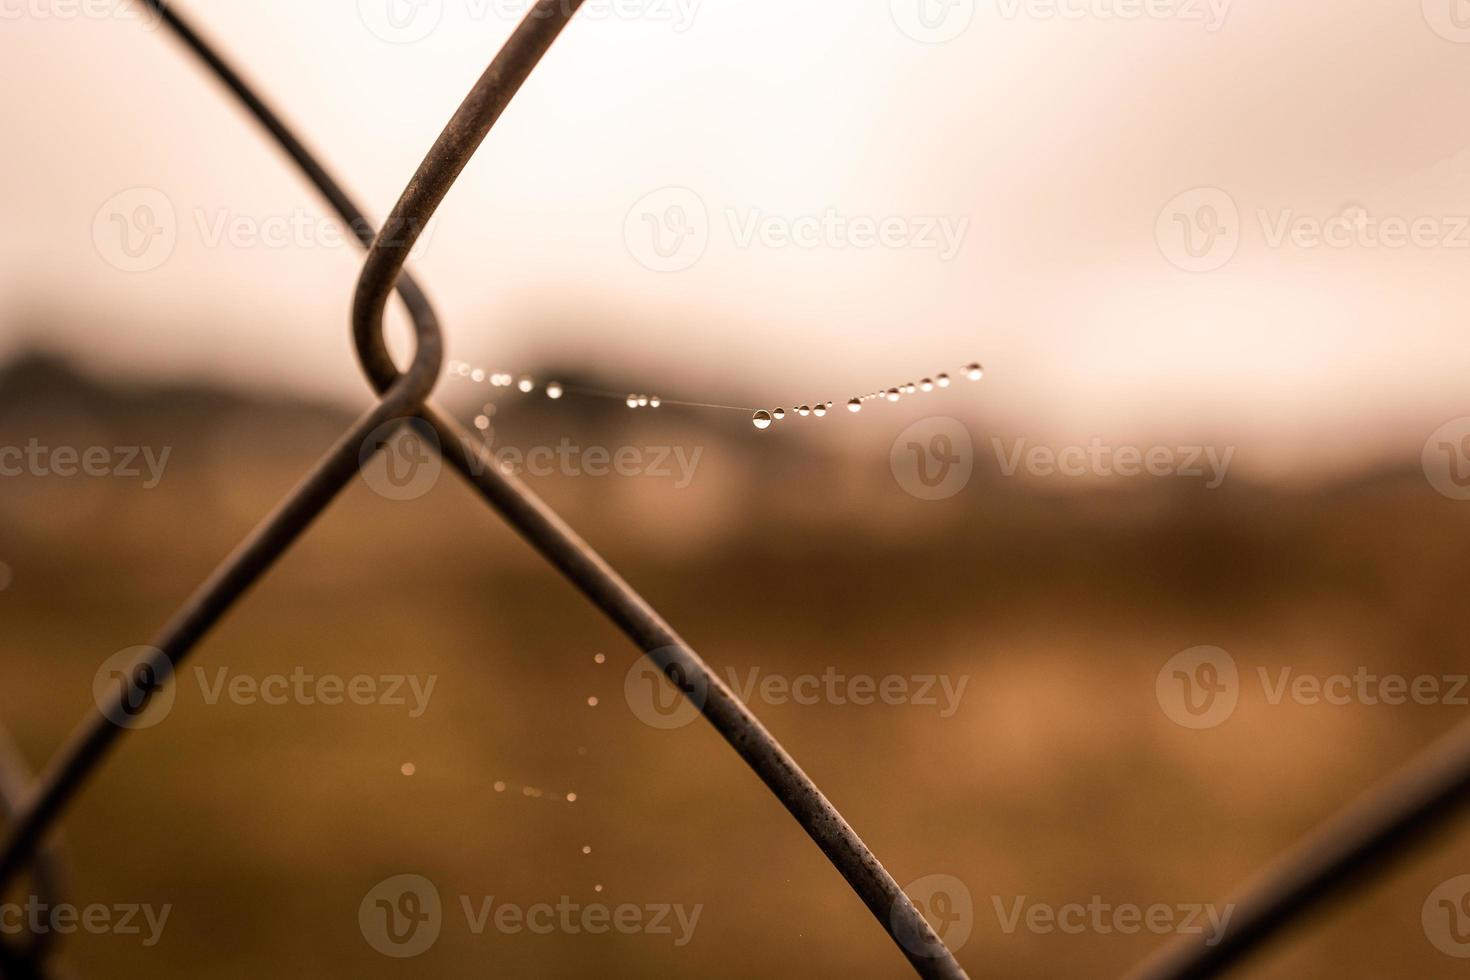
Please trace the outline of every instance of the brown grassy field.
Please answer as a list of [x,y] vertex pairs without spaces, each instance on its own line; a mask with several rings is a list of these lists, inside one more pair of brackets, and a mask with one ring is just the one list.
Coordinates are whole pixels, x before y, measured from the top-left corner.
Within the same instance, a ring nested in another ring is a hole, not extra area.
[[[1463,592],[1470,536],[1462,511],[1430,490],[1411,457],[1346,481],[1287,489],[1231,480],[1216,492],[1165,479],[1067,487],[1001,478],[989,462],[962,496],[939,507],[903,495],[887,469],[888,429],[853,451],[754,440],[746,428],[673,414],[638,419],[568,412],[499,417],[500,439],[701,447],[700,470],[685,490],[658,478],[560,478],[534,483],[689,639],[723,676],[938,675],[966,686],[953,714],[928,704],[780,704],[757,696],[754,708],[901,881],[941,872],[963,879],[974,898],[974,930],[958,956],[975,977],[1118,976],[1164,937],[1091,929],[1075,934],[1003,928],[1015,905],[1219,903],[1267,860],[1466,716],[1460,705],[1272,704],[1257,672],[1451,674],[1464,672]],[[129,735],[65,821],[74,902],[170,904],[171,914],[156,946],[120,935],[67,937],[66,957],[85,976],[898,976],[905,968],[867,912],[740,760],[702,723],[663,732],[640,722],[623,697],[635,651],[447,472],[425,499],[393,503],[358,482],[211,635],[182,673],[173,712],[158,726]],[[17,477],[0,482],[0,555],[13,577],[0,596],[0,715],[34,764],[50,755],[89,706],[93,674],[106,656],[145,640],[333,438],[342,411],[203,391],[111,391],[33,362],[0,386],[0,442],[171,446],[167,473],[153,490],[136,481]],[[1419,911],[1431,888],[1470,865],[1470,832],[1435,844],[1250,966],[1261,977],[1451,976],[1464,968],[1426,940]],[[674,903],[702,909],[688,944],[660,935],[474,934],[459,906],[483,902]],[[390,705],[208,703],[217,677],[297,671],[435,676],[423,715]],[[377,881],[406,872],[433,879],[447,907],[440,941],[417,960],[381,957],[358,931],[358,904]],[[1154,677],[1174,653],[1204,643],[1228,649],[1246,677],[1235,715],[1210,731],[1185,730],[1160,711]]]

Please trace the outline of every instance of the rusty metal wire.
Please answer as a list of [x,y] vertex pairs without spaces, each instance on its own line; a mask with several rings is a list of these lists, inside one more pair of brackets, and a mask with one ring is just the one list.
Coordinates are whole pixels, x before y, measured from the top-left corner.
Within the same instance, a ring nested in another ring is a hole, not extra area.
[[1431,837],[1470,804],[1470,724],[1461,725],[1369,793],[1324,824],[1287,853],[1232,902],[1234,910],[1229,927],[1213,946],[1193,936],[1165,946],[1133,974],[1135,980],[1181,980],[1217,976],[1238,964],[1314,912],[1343,899]]
[[[481,495],[620,627],[702,710],[705,716],[778,797],[846,879],[921,976],[954,978],[966,975],[927,922],[843,818],[774,738],[657,613],[549,508],[512,477],[503,474],[457,424],[424,402],[438,375],[443,352],[437,320],[425,295],[401,269],[418,235],[522,83],[579,7],[583,0],[538,0],[446,126],[378,235],[372,239],[354,300],[352,322],[360,359],[382,400],[354,424],[296,489],[217,570],[153,639],[152,648],[107,705],[85,719],[12,823],[0,855],[0,889],[21,870],[125,729],[112,721],[126,706],[136,713],[156,690],[140,678],[167,678],[222,615],[259,579],[347,483],[358,464],[358,450],[372,437],[381,449],[383,427],[417,416],[434,430],[442,450]],[[237,94],[367,245],[369,227],[362,213],[277,116],[179,14],[160,0],[142,0]],[[419,349],[408,372],[400,372],[387,353],[381,330],[386,304],[395,287],[409,308]]]
[[[31,935],[20,948],[14,948],[7,942],[0,942],[0,972],[6,976],[27,977],[37,980],[56,980],[60,972],[48,962],[55,936],[51,930]],[[31,781],[30,768],[5,727],[0,724],[0,816],[10,820],[20,809]],[[33,893],[45,905],[54,906],[66,890],[65,859],[60,841],[50,840],[36,854],[32,879]]]
[[[139,0],[158,16],[249,109],[369,250],[353,303],[352,329],[361,364],[382,399],[345,433],[305,478],[159,631],[139,666],[167,678],[198,642],[310,525],[357,472],[361,448],[412,417],[433,433],[443,453],[479,493],[701,707],[703,714],[781,801],[850,884],[922,977],[963,977],[964,972],[897,884],[785,750],[668,624],[541,500],[495,465],[488,451],[427,399],[441,367],[442,343],[437,319],[425,293],[402,267],[418,235],[520,86],[583,1],[538,0],[449,122],[378,235],[351,197],[232,67],[165,0]],[[1466,726],[1296,847],[1238,900],[1230,928],[1213,947],[1197,940],[1172,944],[1139,968],[1135,976],[1156,980],[1217,976],[1390,864],[1470,805],[1470,726]],[[33,867],[37,892],[55,896],[64,886],[53,828],[125,730],[104,707],[86,718],[37,783],[25,794],[26,769],[0,737],[0,806],[11,821],[0,852],[0,894],[22,872]],[[418,348],[409,370],[401,373],[388,354],[381,329],[386,304],[395,290],[411,314]],[[46,936],[34,936],[23,949],[0,948],[0,972],[9,977],[45,977]],[[137,683],[119,686],[114,702],[145,704],[155,689]]]

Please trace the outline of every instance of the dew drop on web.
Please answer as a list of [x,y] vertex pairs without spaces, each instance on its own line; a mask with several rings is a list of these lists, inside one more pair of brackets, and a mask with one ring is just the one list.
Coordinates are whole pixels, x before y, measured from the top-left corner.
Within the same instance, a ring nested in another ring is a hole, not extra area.
[[753,423],[756,428],[760,430],[764,430],[770,427],[773,421],[771,413],[764,410],[756,411],[753,417]]

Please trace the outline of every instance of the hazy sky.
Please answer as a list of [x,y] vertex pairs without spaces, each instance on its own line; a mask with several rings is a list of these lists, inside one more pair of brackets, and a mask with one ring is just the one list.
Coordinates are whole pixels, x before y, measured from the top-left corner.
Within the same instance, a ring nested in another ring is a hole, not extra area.
[[[985,408],[1049,434],[1222,432],[1271,445],[1279,457],[1417,448],[1440,422],[1468,413],[1470,265],[1470,33],[1450,0],[1415,3],[1229,0],[589,0],[452,192],[416,267],[442,311],[450,355],[512,370],[552,357],[618,368],[671,395],[775,404],[866,391],[981,358],[989,368]],[[44,338],[119,369],[272,382],[337,397],[363,392],[348,344],[347,309],[360,256],[316,221],[323,207],[288,164],[168,35],[100,0],[0,0],[4,216],[0,229],[0,347],[25,342],[21,325],[56,312]],[[438,131],[525,7],[510,0],[177,0],[294,121],[375,216],[386,212]],[[123,231],[155,234],[137,257],[119,251]],[[1361,217],[1313,231],[1352,205]]]

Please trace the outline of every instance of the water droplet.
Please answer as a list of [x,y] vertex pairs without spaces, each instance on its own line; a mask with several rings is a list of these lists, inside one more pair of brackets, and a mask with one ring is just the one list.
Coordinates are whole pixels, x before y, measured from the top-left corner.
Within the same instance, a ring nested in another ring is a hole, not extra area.
[[808,417],[811,413],[811,408],[807,405],[802,405],[797,408],[798,414],[803,417]]
[[603,884],[596,884],[594,887],[594,891],[600,894],[603,890]]
[[783,408],[776,408],[772,414],[774,419],[778,421],[783,420],[786,416],[786,410]]
[[927,392],[933,391],[935,386],[933,380],[925,377],[920,383],[920,387],[922,391]]
[[900,400],[901,396],[900,390],[897,388],[890,388],[886,395],[887,400],[891,402],[896,402]]
[[549,398],[554,400],[561,399],[564,394],[563,386],[558,382],[550,382],[546,387],[546,393]]
[[476,428],[481,431],[485,431],[489,429],[491,424],[491,419],[484,414],[477,416],[474,422]]
[[493,786],[495,792],[500,793],[504,792],[507,788],[505,783],[502,781],[496,781]]
[[477,383],[483,383],[486,377],[485,372],[481,369],[475,369],[471,372],[470,376],[473,381]]
[[859,413],[862,409],[862,401],[857,398],[852,398],[848,404],[848,410],[853,413]]
[[827,415],[828,409],[825,404],[819,404],[813,409],[813,413],[818,417],[824,417]]
[[972,381],[978,381],[982,379],[984,374],[982,365],[978,363],[972,363],[966,367],[965,372],[968,379]]
[[406,777],[410,777],[414,775],[416,771],[416,767],[413,763],[409,762],[403,764],[400,768],[401,773]]
[[518,380],[517,388],[524,393],[529,393],[534,390],[535,384],[533,379],[529,377],[524,376]]
[[651,407],[656,409],[661,407],[662,401],[658,396],[652,396],[649,400],[649,404]]
[[586,855],[590,855],[593,849],[588,845],[584,845],[581,849],[582,854]]
[[909,394],[913,394],[917,392],[917,386],[913,383],[907,383],[903,388],[904,393]]
[[595,696],[591,696],[587,698],[587,703],[589,706],[596,707],[599,703],[599,699]]
[[605,654],[599,653],[594,656],[594,663],[601,664],[605,663],[606,659]]
[[484,415],[492,417],[496,415],[498,411],[498,406],[493,403],[487,402],[482,407],[482,412]]
[[648,407],[650,403],[650,398],[646,395],[638,395],[638,407]]
[[566,801],[570,803],[577,801],[577,794],[574,792],[569,792],[566,796]]
[[950,386],[951,382],[949,375],[945,373],[942,373],[937,376],[937,384],[939,388],[947,388]]
[[626,401],[627,407],[636,409],[638,406],[638,396],[635,394],[631,394],[627,396]]
[[761,410],[754,413],[753,420],[753,424],[757,429],[764,430],[770,427],[773,421],[771,413],[765,410]]

